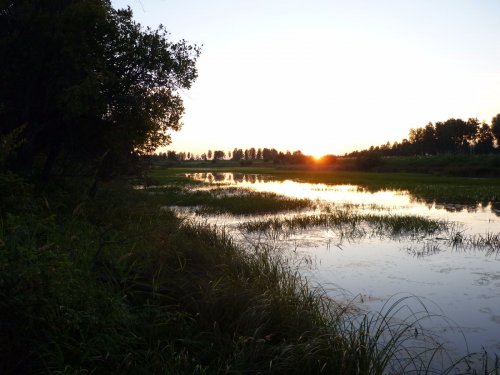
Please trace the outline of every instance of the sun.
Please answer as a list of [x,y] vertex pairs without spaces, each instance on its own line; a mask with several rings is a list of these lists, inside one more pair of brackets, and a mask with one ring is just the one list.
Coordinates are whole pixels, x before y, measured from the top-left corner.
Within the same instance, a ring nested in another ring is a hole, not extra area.
[[312,155],[311,155],[316,162],[319,162],[323,157],[323,155],[318,154],[314,154]]

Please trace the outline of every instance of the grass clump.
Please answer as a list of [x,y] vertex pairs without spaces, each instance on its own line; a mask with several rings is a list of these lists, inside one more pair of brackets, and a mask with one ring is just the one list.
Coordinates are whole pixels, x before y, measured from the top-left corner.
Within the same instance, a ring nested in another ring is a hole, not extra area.
[[383,215],[367,214],[343,210],[335,210],[332,212],[309,215],[297,215],[290,217],[277,217],[266,219],[257,219],[239,224],[239,228],[248,232],[284,231],[303,230],[314,227],[322,227],[338,231],[345,236],[362,235],[366,234],[365,227],[371,228],[371,233],[390,236],[405,235],[432,234],[445,230],[448,226],[448,223],[443,221],[435,220],[413,215]]
[[190,207],[198,206],[198,211],[203,213],[216,214],[228,213],[236,215],[245,215],[268,214],[276,213],[286,211],[298,211],[316,207],[313,202],[307,199],[296,199],[269,192],[257,192],[247,189],[231,188],[215,188],[200,190],[176,187],[168,187],[166,188],[158,188],[148,189],[146,190],[162,196],[165,205],[170,205]]

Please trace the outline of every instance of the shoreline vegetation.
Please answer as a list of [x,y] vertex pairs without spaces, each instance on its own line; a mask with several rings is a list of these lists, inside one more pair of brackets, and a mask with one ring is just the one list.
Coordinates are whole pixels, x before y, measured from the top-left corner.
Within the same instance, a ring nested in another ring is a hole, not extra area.
[[[135,189],[124,181],[101,186],[94,198],[84,198],[92,183],[58,181],[59,189],[49,186],[35,198],[32,185],[12,175],[3,175],[0,186],[8,199],[3,199],[1,225],[0,294],[2,373],[11,374],[42,372],[73,374],[118,372],[125,373],[324,373],[344,374],[427,373],[451,373],[459,368],[464,373],[475,373],[476,369],[468,369],[469,363],[482,360],[482,373],[498,373],[499,364],[484,353],[460,359],[453,358],[435,342],[422,325],[423,320],[435,318],[417,297],[395,296],[379,314],[359,312],[354,305],[338,303],[321,288],[307,282],[284,255],[261,243],[251,250],[239,248],[224,230],[204,225],[185,222],[169,210],[159,209],[166,204],[164,195]],[[439,223],[421,222],[415,230],[433,231]]]

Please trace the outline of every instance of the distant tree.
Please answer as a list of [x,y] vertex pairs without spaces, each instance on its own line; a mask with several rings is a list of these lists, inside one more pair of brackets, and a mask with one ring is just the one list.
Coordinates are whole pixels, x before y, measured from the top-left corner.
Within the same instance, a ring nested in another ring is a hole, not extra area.
[[489,125],[484,122],[478,130],[476,135],[474,151],[478,154],[487,154],[493,152],[494,148],[493,146],[494,142],[494,138]]
[[225,155],[225,152],[220,150],[216,150],[215,152],[214,150],[213,156],[214,160],[220,160],[224,159]]
[[435,124],[436,132],[436,137],[438,150],[441,152],[451,152],[451,153],[468,151],[470,145],[469,140],[475,136],[477,129],[478,123],[477,119],[471,119],[467,122],[460,119],[451,118],[443,123],[439,122]]
[[208,150],[207,155],[207,159],[210,159],[208,160],[212,159],[212,150]]
[[207,160],[207,156],[206,153],[202,153],[201,156],[201,160]]
[[228,159],[231,159],[232,157],[231,151],[228,151],[227,154]]
[[248,158],[251,160],[255,160],[256,158],[256,149],[252,147],[248,151]]
[[167,159],[170,161],[178,161],[178,159],[177,155],[175,151],[168,151],[167,154]]
[[256,159],[258,160],[262,160],[262,150],[260,147],[257,151],[256,155]]
[[242,149],[238,149],[236,147],[233,151],[232,156],[232,160],[237,161],[239,161],[243,159],[243,156],[244,154]]
[[243,150],[241,149],[234,149],[233,152],[233,160],[237,160],[238,161],[242,159],[243,159]]
[[271,150],[267,148],[264,148],[262,151],[262,157],[265,162],[267,162],[271,160],[272,159]]
[[160,146],[170,143],[169,131],[180,129],[184,106],[177,90],[189,88],[197,75],[195,64],[200,51],[196,46],[190,46],[184,41],[173,43],[168,40],[168,34],[162,26],[157,29],[143,28],[134,21],[131,9],[114,10],[109,0],[36,1],[30,0],[2,1],[0,11],[0,134],[8,134],[14,129],[23,127],[24,142],[19,152],[18,166],[31,169],[43,161],[42,174],[46,177],[51,175],[57,163],[60,168],[69,163],[91,166],[97,163],[109,174],[118,169],[124,169],[141,154],[151,153]]
[[277,160],[278,156],[278,152],[277,150],[273,148],[273,149],[264,148],[262,152],[262,156],[264,161],[272,161]]
[[497,146],[500,147],[500,114],[498,114],[494,117],[493,118],[491,124],[491,131],[497,143]]

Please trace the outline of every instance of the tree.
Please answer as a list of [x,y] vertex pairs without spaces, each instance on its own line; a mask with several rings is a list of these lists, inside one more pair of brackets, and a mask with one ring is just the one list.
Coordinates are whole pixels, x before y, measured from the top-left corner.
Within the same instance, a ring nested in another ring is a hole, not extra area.
[[495,138],[498,146],[500,147],[500,114],[498,114],[492,119],[491,126],[491,131]]
[[213,154],[214,160],[219,160],[224,159],[225,155],[224,151],[219,150],[215,150]]
[[210,159],[208,160],[212,159],[212,151],[210,150],[208,150],[207,155],[207,159]]
[[167,159],[170,161],[178,161],[178,157],[175,151],[168,151],[167,154]]
[[469,140],[475,135],[478,124],[477,119],[471,119],[467,122],[460,119],[451,118],[443,123],[439,122],[435,124],[436,133],[437,147],[440,152],[452,152],[450,153],[468,151],[469,147]]
[[237,161],[241,161],[239,160],[243,159],[243,150],[241,149],[234,148],[233,151],[232,156],[232,160]]
[[177,90],[189,88],[198,75],[195,64],[200,52],[199,48],[184,41],[173,43],[168,40],[168,34],[162,26],[156,29],[144,28],[134,21],[131,9],[114,10],[109,0],[11,0],[2,2],[0,9],[0,115],[0,134],[6,134],[23,126],[24,143],[19,153],[18,166],[30,169],[42,160],[44,176],[49,176],[56,166],[63,167],[67,163],[90,166],[98,160],[101,168],[109,173],[119,167],[126,168],[137,155],[153,152],[157,148],[170,142],[170,131],[180,129],[184,106]]
[[256,158],[256,152],[255,147],[254,149],[253,147],[248,150],[248,158],[251,160],[255,160]]
[[493,152],[493,143],[494,139],[492,134],[491,129],[487,123],[483,123],[481,127],[479,128],[476,136],[475,145],[475,153],[480,154],[485,154]]

